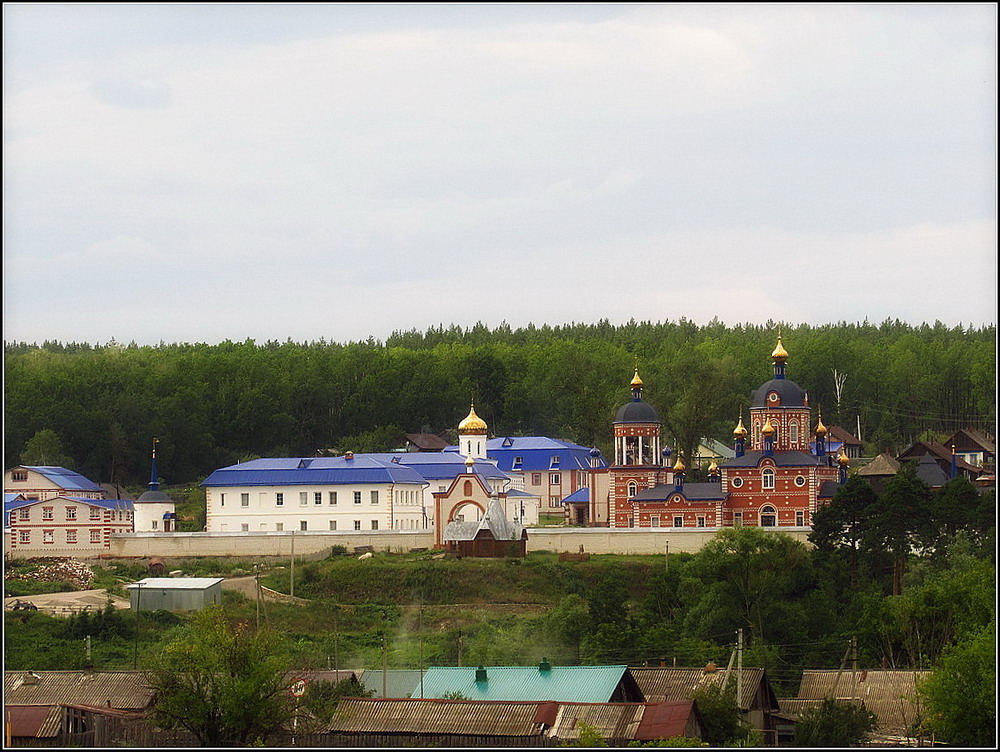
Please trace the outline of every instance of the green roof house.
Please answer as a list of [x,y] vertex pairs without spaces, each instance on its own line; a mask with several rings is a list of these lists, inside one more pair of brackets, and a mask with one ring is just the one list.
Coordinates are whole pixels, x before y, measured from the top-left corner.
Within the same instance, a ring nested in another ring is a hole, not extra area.
[[427,669],[422,682],[422,698],[453,697],[457,694],[472,700],[547,701],[596,703],[619,702],[643,702],[642,693],[627,666],[552,666],[544,657],[538,666],[492,667],[432,667]]

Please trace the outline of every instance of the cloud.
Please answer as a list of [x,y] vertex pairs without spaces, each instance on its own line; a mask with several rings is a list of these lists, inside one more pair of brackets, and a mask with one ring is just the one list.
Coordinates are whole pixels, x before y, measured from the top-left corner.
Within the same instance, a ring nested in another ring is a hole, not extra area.
[[128,109],[159,109],[168,106],[171,101],[171,94],[170,87],[162,81],[125,79],[121,78],[105,78],[93,84],[91,90],[95,98],[103,103]]

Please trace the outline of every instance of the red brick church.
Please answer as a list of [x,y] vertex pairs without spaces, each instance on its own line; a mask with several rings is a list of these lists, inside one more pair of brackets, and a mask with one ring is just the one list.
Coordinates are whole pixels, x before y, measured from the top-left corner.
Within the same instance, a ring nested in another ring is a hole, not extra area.
[[610,472],[609,504],[611,528],[712,528],[737,525],[772,527],[809,527],[813,512],[831,499],[838,485],[846,480],[847,456],[834,457],[827,449],[827,430],[820,417],[812,427],[808,394],[785,374],[788,356],[779,337],[772,356],[774,376],[753,392],[747,430],[741,416],[733,433],[736,457],[709,466],[709,482],[685,483],[685,466],[680,456],[671,464],[671,450],[661,444],[661,422],[655,408],[642,400],[643,383],[637,369],[631,383],[633,400],[619,409],[614,420],[615,456]]

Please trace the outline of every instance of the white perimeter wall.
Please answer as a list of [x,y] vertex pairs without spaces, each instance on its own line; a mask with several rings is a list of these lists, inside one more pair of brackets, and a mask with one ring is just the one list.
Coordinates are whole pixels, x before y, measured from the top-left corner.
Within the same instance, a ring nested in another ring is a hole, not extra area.
[[[154,556],[176,558],[203,556],[229,556],[245,558],[257,556],[290,556],[293,544],[296,557],[328,554],[331,546],[343,545],[351,552],[355,546],[371,546],[377,551],[404,553],[416,548],[432,548],[434,544],[432,531],[385,531],[294,533],[279,533],[137,533],[112,535],[110,550],[101,553],[105,557],[146,558]],[[527,550],[578,553],[582,545],[586,553],[663,554],[669,545],[669,553],[695,553],[714,536],[715,529],[666,530],[613,530],[606,528],[528,528]],[[810,528],[783,528],[779,531],[806,544]],[[34,552],[11,552],[5,544],[5,555],[22,556],[38,555]],[[77,556],[83,558],[90,552],[76,551]]]

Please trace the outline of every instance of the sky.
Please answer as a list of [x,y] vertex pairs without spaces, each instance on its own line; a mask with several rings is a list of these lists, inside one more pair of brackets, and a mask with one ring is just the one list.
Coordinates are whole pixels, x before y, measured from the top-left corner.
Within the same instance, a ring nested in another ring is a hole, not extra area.
[[995,325],[997,317],[997,6],[993,4],[5,4],[3,8],[3,336],[7,342],[88,342],[353,341],[435,326],[512,325],[675,320],[807,324],[897,319],[914,324]]

